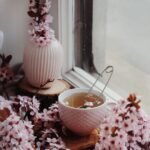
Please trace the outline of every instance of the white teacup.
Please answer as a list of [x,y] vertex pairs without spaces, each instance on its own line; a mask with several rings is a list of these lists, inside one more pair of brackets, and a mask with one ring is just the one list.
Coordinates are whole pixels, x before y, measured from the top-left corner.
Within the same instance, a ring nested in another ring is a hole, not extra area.
[[[108,115],[108,113],[110,109],[110,107],[108,107],[108,104],[112,104],[112,101],[111,103],[107,102],[104,95],[101,95],[102,101],[103,99],[103,104],[100,105],[96,107],[84,109],[82,108],[76,108],[68,106],[65,101],[66,99],[67,98],[74,94],[81,93],[88,93],[89,89],[79,88],[73,88],[75,89],[70,89],[65,91],[59,95],[58,99],[59,105],[59,111],[60,117],[66,127],[75,133],[79,135],[87,135],[91,133],[93,129],[98,128],[100,124],[103,120],[106,115]],[[99,95],[99,92],[94,90],[90,93],[96,94],[94,95]]]

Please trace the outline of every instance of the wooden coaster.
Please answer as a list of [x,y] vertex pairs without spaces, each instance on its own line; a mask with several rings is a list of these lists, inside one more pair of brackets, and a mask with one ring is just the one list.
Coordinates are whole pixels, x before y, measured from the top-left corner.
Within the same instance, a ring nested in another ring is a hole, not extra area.
[[[60,80],[56,80],[47,84],[47,88],[43,89],[40,89],[33,87],[29,84],[28,83],[24,78],[21,83],[19,85],[20,88],[30,93],[34,93],[33,94],[37,92],[37,90],[39,95],[48,96],[58,95],[62,92],[66,90],[71,88],[71,85],[67,82],[64,80],[58,79]],[[48,87],[49,84],[49,89]]]
[[90,135],[82,137],[81,136],[73,135],[73,134],[69,136],[63,136],[62,138],[68,149],[69,148],[71,150],[87,150],[89,148],[94,147],[97,142],[98,142],[99,136],[99,129],[95,129]]

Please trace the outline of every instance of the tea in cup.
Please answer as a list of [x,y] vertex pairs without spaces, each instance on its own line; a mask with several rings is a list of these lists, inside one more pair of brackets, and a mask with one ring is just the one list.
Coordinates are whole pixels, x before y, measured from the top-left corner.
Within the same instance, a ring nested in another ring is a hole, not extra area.
[[94,129],[99,127],[100,123],[101,123],[106,115],[108,115],[109,110],[108,103],[104,95],[100,95],[98,91],[94,90],[92,90],[89,94],[89,89],[83,88],[73,88],[75,89],[70,89],[65,91],[59,95],[58,99],[59,107],[59,111],[60,117],[66,127],[75,133],[79,135],[87,135],[91,133]]

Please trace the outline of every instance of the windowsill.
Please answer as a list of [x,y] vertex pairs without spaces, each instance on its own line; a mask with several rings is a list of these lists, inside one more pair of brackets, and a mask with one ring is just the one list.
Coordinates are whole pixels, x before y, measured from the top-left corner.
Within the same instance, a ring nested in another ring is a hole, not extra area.
[[[91,75],[87,73],[83,70],[79,68],[75,67],[74,70],[71,70],[69,71],[64,74],[63,73],[63,78],[68,82],[75,87],[86,88],[90,88],[94,82],[95,80],[95,78]],[[107,87],[104,92],[104,94],[107,100],[112,102],[116,102],[121,100],[124,98],[122,97],[118,94],[109,88]],[[104,85],[103,83],[99,82],[98,82],[95,87],[94,89],[99,91],[103,91],[100,89],[103,89]],[[149,107],[147,106],[142,103],[141,106],[146,114],[150,114],[150,113],[149,109],[145,109]]]
[[[86,88],[90,88],[94,82],[95,80],[95,78],[91,75],[87,73],[83,70],[79,68],[75,67],[74,66],[74,70],[71,70],[67,72],[64,75],[63,73],[63,78],[75,87]],[[107,87],[104,92],[104,94],[107,100],[116,101],[118,101],[122,99],[123,98],[116,93]],[[104,86],[104,84],[98,81],[94,88],[94,89],[99,91],[101,92]]]

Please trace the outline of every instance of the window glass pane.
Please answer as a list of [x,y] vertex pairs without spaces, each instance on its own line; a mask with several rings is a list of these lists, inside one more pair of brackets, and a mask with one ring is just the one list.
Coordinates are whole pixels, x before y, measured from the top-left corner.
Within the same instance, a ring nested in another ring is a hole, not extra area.
[[[87,54],[87,60],[83,60],[82,63],[76,64],[81,68],[80,64],[82,64],[82,68],[90,72],[96,70],[100,72],[105,66],[109,65],[113,65],[115,69],[115,72],[109,86],[111,88],[122,96],[127,97],[129,93],[135,92],[137,94],[142,96],[142,102],[146,111],[150,114],[150,109],[149,111],[150,103],[150,42],[150,1],[148,0],[91,0],[92,4],[92,8],[90,8],[92,11],[92,20],[91,24],[92,28],[92,36],[90,37],[92,41],[91,44],[91,49],[87,50],[91,56],[90,58]],[[94,63],[87,63],[91,68],[91,65],[93,69],[88,69],[83,65],[85,61],[87,61],[90,60]],[[86,51],[84,48],[78,48],[79,52]],[[78,45],[82,45],[79,41]],[[81,20],[78,22],[83,23]],[[87,31],[90,32],[90,29]],[[76,38],[78,37],[76,34]],[[86,42],[83,44],[87,44]],[[91,22],[84,22],[87,23]]]
[[115,73],[112,80],[111,85],[112,88],[119,93],[124,96],[131,92],[134,92],[142,96],[143,103],[146,108],[145,109],[149,112],[150,100],[149,102],[150,94],[150,65],[149,67],[150,61],[150,18],[150,1],[146,0],[121,0],[123,1],[117,0],[108,0],[107,9],[106,33],[105,61],[105,64],[110,64],[114,65],[115,69]]
[[93,0],[75,0],[75,32],[74,30],[75,36],[75,65],[84,69],[90,72],[93,72],[94,70],[93,58],[92,51],[92,38],[93,30],[92,32],[93,18]]

